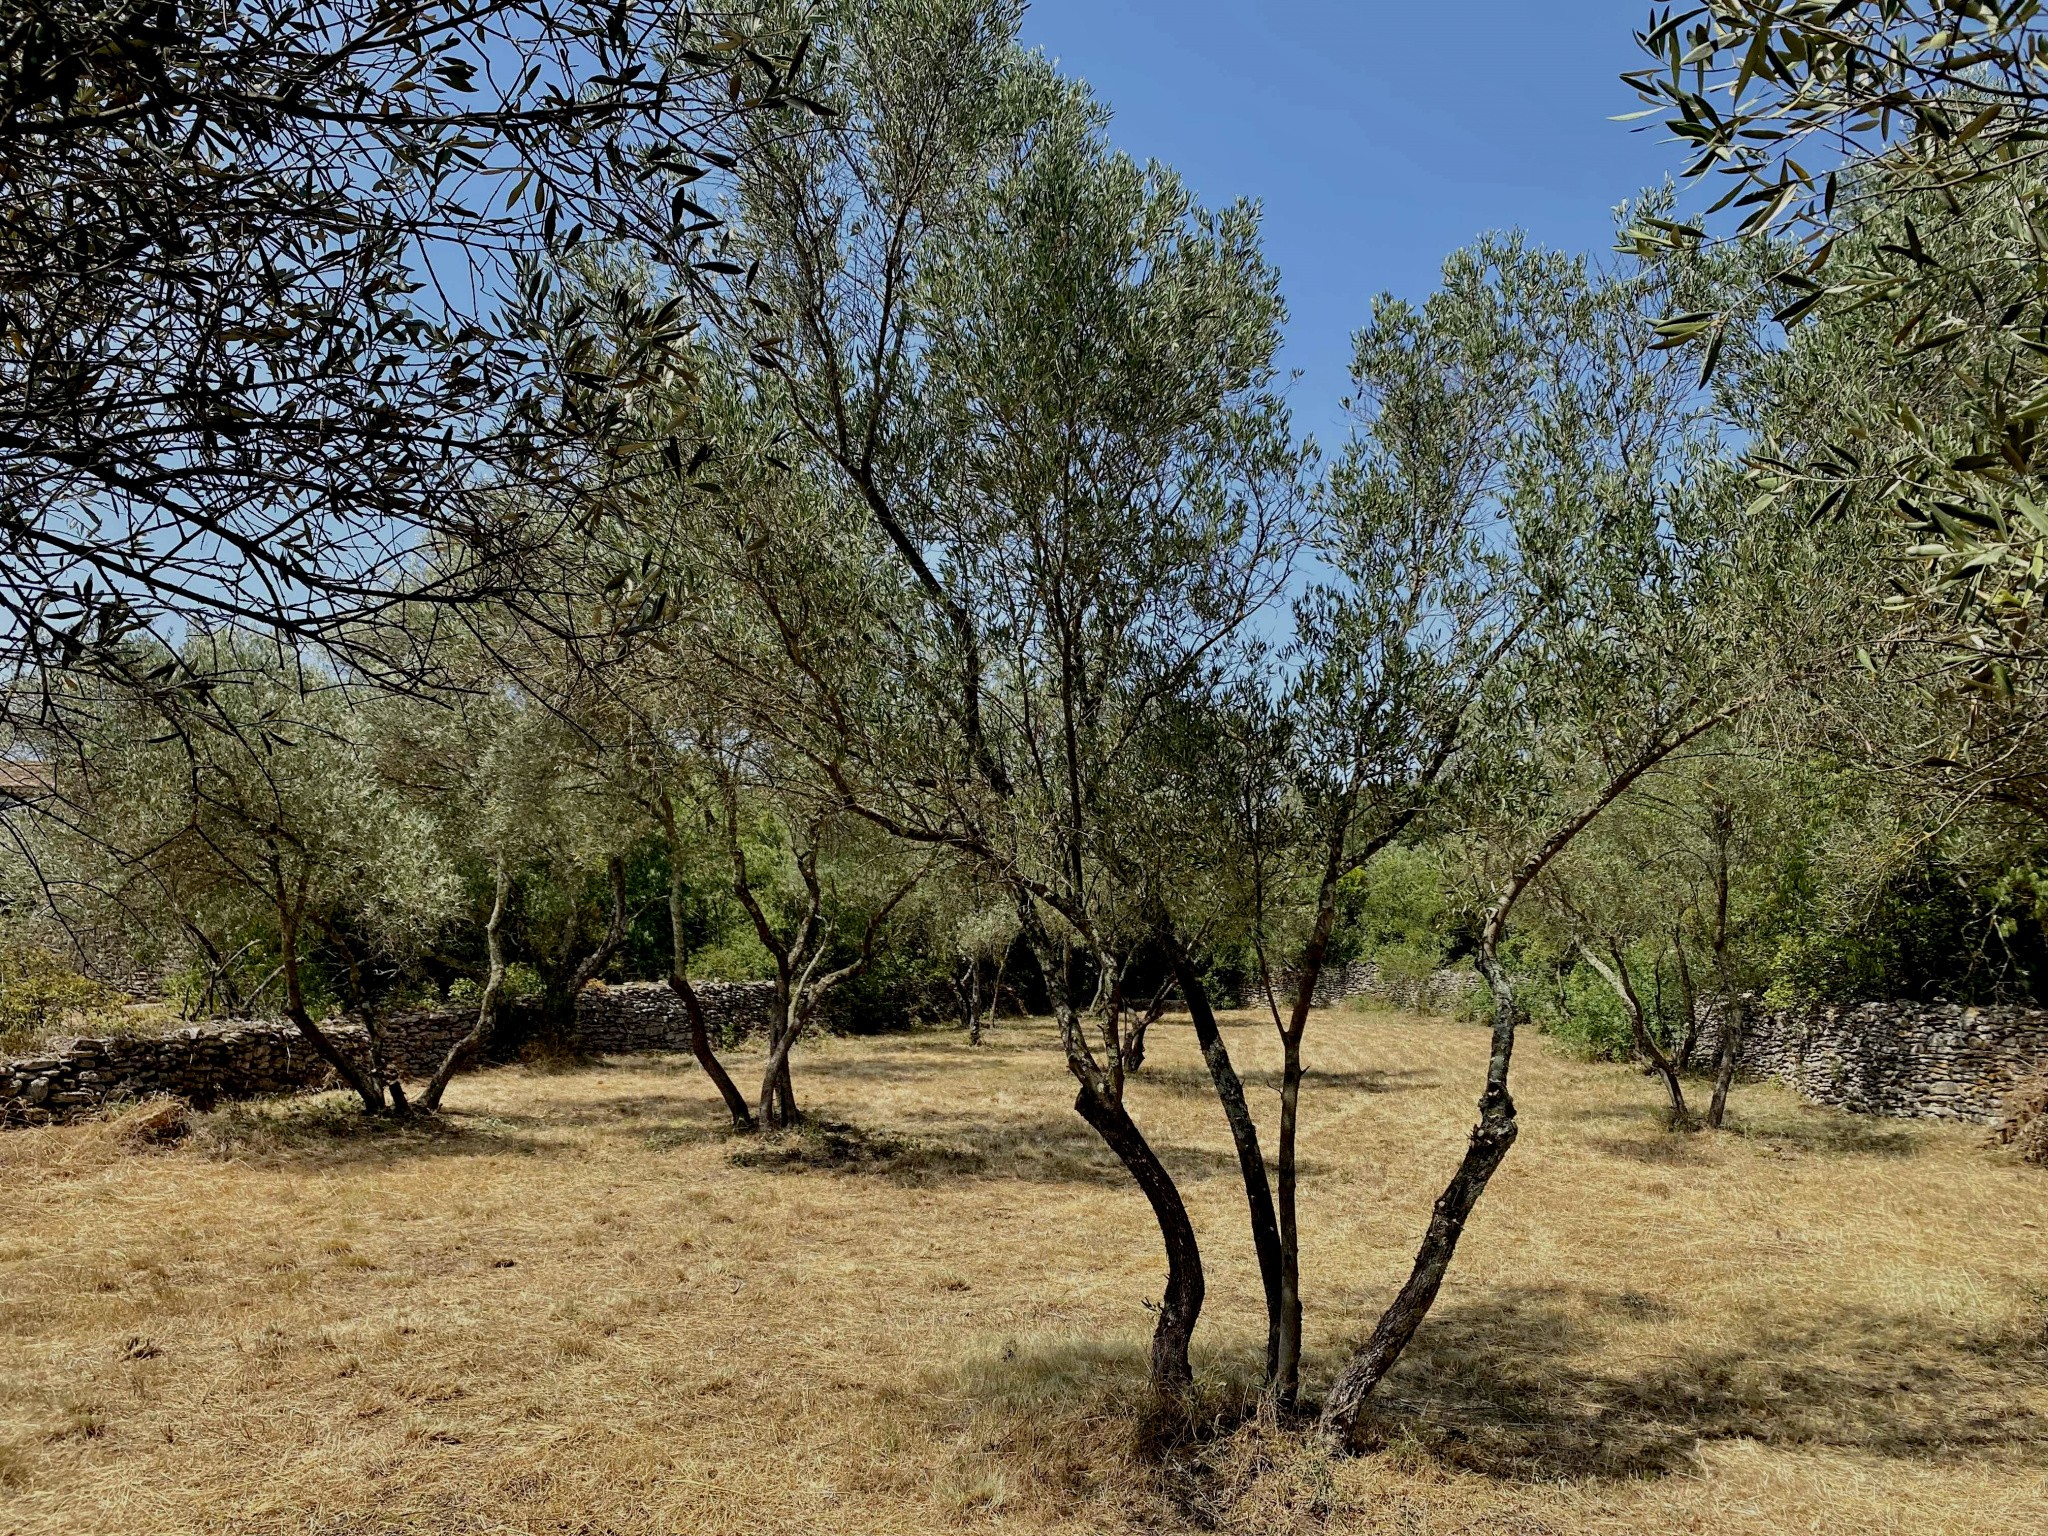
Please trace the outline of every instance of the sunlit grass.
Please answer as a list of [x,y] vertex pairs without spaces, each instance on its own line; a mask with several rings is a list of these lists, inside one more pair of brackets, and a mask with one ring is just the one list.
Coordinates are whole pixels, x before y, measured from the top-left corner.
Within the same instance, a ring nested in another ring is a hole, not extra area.
[[[1145,1205],[1071,1109],[1071,1087],[1046,1029],[1007,1022],[979,1053],[952,1035],[826,1042],[799,1059],[798,1085],[815,1124],[772,1143],[740,1138],[687,1058],[542,1074],[514,1068],[457,1081],[445,1128],[367,1128],[339,1096],[195,1115],[182,1141],[128,1118],[0,1135],[0,1531],[88,1533],[370,1533],[1079,1532],[2027,1532],[2048,1503],[2048,1177],[1964,1129],[1851,1119],[1758,1087],[1737,1092],[1737,1134],[1676,1136],[1659,1129],[1656,1085],[1529,1046],[1517,1067],[1525,1133],[1476,1217],[1438,1310],[1377,1404],[1371,1454],[1334,1460],[1258,1414],[1259,1298],[1227,1136],[1186,1026],[1167,1021],[1132,1095],[1202,1227],[1211,1297],[1197,1341],[1199,1432],[1163,1442],[1143,1425],[1145,1343],[1163,1266]],[[1311,1391],[1396,1284],[1468,1126],[1485,1040],[1469,1027],[1333,1012],[1312,1032],[1304,1142]],[[1269,1029],[1244,1021],[1230,1043],[1270,1121]]]

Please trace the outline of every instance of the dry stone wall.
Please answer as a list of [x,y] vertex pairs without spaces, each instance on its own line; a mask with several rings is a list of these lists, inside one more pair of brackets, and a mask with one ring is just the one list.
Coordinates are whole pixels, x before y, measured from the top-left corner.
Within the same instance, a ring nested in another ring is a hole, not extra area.
[[[2000,1120],[2004,1099],[2021,1080],[2048,1070],[2048,1010],[2015,1006],[1966,1007],[1954,1004],[1868,1003],[1766,1014],[1748,1021],[1739,1065],[1742,1077],[1783,1081],[1811,1101],[1875,1115],[1991,1123]],[[1719,1058],[1720,1019],[1707,1013],[1693,1061],[1707,1064]]]
[[1398,1008],[1427,1013],[1458,1013],[1482,981],[1470,968],[1439,969],[1420,976],[1398,975],[1384,970],[1376,961],[1366,961],[1328,967],[1319,975],[1313,1000],[1316,1007],[1332,1007],[1352,997],[1366,998]]
[[[596,1054],[627,1054],[689,1051],[689,1021],[682,1000],[662,981],[591,988],[579,1001],[577,1033],[581,1047]],[[713,1042],[735,1041],[765,1028],[774,991],[772,983],[698,981],[694,985]]]
[[[1872,1115],[1998,1123],[2006,1098],[2020,1082],[2048,1071],[2048,1008],[1878,1002],[1772,1013],[1749,1020],[1739,1070],[1746,1080],[1781,1080],[1810,1101]],[[1366,997],[1422,1012],[1455,1013],[1483,984],[1470,969],[1444,970],[1422,978],[1386,976],[1370,962],[1331,969],[1318,985],[1317,1003],[1326,1007],[1348,997]],[[1709,1067],[1718,1059],[1720,1024],[1712,1010],[1703,1005],[1701,1033],[1690,1060],[1694,1066]]]
[[[0,1063],[0,1123],[63,1118],[111,1099],[171,1094],[204,1108],[220,1101],[328,1087],[334,1072],[288,1022],[258,1022],[193,1026],[158,1037],[78,1038],[43,1056]],[[388,1020],[385,1031],[389,1056],[409,1076],[432,1068],[441,1053],[473,1023],[473,1014],[438,1012]],[[367,1036],[361,1024],[335,1023],[327,1031],[339,1048],[360,1061],[367,1053]]]
[[[334,1072],[287,1021],[239,1021],[191,1026],[162,1036],[78,1038],[36,1057],[0,1062],[0,1125],[45,1122],[89,1112],[109,1100],[171,1094],[203,1108],[224,1101],[335,1087]],[[591,988],[578,1002],[578,1044],[595,1055],[688,1051],[688,1021],[680,1002],[662,983]],[[473,1010],[451,1009],[392,1015],[380,1023],[386,1062],[410,1079],[426,1078],[475,1022]],[[772,992],[770,984],[702,982],[697,987],[713,1036],[727,1040],[743,1037],[764,1022]],[[361,1024],[337,1020],[325,1030],[339,1048],[359,1062],[367,1056],[368,1038]],[[516,1017],[507,1017],[498,1033],[498,1054],[516,1047],[521,1034]]]

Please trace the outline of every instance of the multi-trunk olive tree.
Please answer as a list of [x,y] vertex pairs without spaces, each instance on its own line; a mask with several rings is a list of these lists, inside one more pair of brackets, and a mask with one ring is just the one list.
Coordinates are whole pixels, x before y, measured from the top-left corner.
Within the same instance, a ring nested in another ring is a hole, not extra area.
[[[1527,765],[1638,730],[1652,759],[1673,748],[1656,706],[1689,708],[1651,693],[1631,718],[1626,690],[1611,695],[1612,720],[1572,690],[1591,685],[1597,667],[1627,672],[1595,639],[1637,625],[1633,588],[1659,592],[1671,615],[1689,616],[1688,558],[1674,530],[1679,487],[1721,466],[1709,410],[1691,367],[1655,349],[1642,315],[1666,292],[1703,274],[1659,269],[1603,274],[1512,240],[1487,242],[1447,264],[1443,289],[1419,309],[1388,299],[1357,341],[1358,433],[1330,475],[1321,510],[1328,577],[1301,602],[1289,687],[1269,697],[1245,694],[1207,752],[1186,752],[1183,813],[1209,799],[1216,847],[1200,877],[1176,883],[1182,930],[1238,937],[1214,912],[1236,906],[1280,1037],[1282,1065],[1276,1168],[1268,1174],[1249,1112],[1226,1072],[1215,1075],[1235,1132],[1267,1298],[1270,1385],[1283,1408],[1296,1401],[1302,1346],[1296,1149],[1306,1036],[1348,882],[1403,836],[1464,829],[1517,782],[1530,822],[1560,817],[1575,836],[1576,802],[1529,789]],[[1698,637],[1643,629],[1640,642],[1670,670]],[[1179,957],[1198,1030],[1206,1013],[1190,943]],[[1515,894],[1478,938],[1483,969]],[[1512,848],[1529,827],[1492,828]]]
[[[1510,241],[1458,255],[1446,267],[1444,288],[1420,309],[1388,299],[1357,338],[1353,372],[1358,429],[1325,481],[1317,526],[1327,576],[1299,601],[1291,683],[1270,700],[1254,695],[1239,700],[1239,728],[1217,744],[1210,784],[1227,798],[1211,880],[1235,891],[1282,1048],[1282,1072],[1272,1189],[1246,1115],[1233,1111],[1267,1294],[1269,1383],[1284,1409],[1296,1400],[1301,1356],[1297,1148],[1304,1040],[1336,929],[1342,884],[1431,810],[1461,773],[1462,741],[1488,675],[1521,644],[1541,596],[1524,566],[1505,501],[1509,471],[1538,425],[1545,359],[1569,355],[1563,293],[1543,279],[1557,264]],[[1199,1022],[1205,1013],[1191,945],[1177,948],[1183,987]]]
[[757,118],[732,142],[734,283],[701,295],[725,365],[742,370],[791,488],[773,493],[793,516],[742,515],[719,530],[719,557],[772,646],[729,647],[762,695],[753,727],[809,761],[844,807],[902,840],[964,855],[1011,893],[1023,937],[1044,972],[1081,1113],[1122,1161],[1152,1205],[1170,1270],[1154,1339],[1153,1380],[1170,1397],[1189,1386],[1188,1342],[1204,1295],[1199,1248],[1178,1188],[1127,1105],[1118,977],[1153,925],[1132,897],[1130,827],[1143,819],[1150,737],[1171,702],[1210,689],[1240,656],[1247,623],[1281,588],[1296,542],[1294,456],[1271,372],[1281,305],[1248,208],[1203,211],[1172,176],[1109,152],[1096,106],[1015,42],[1016,8],[972,1],[852,0],[809,12],[823,117]]
[[899,872],[876,830],[830,801],[821,802],[776,780],[772,767],[730,758],[714,762],[709,775],[714,817],[731,867],[731,889],[772,962],[774,983],[756,1114],[761,1127],[784,1130],[802,1121],[789,1066],[794,1048],[818,1027],[827,999],[873,963],[877,938],[924,875],[922,866]]
[[[72,892],[118,901],[159,918],[170,910],[218,972],[260,976],[241,990],[246,1006],[276,1006],[370,1111],[404,1113],[408,1104],[396,1065],[384,1057],[376,1018],[460,911],[461,894],[451,868],[441,859],[432,818],[363,764],[372,749],[354,691],[265,646],[197,637],[188,641],[183,666],[209,680],[203,699],[176,687],[149,697],[114,688],[76,694],[64,743],[48,742],[55,792],[40,804],[32,837],[75,872]],[[368,1025],[369,1054],[360,1059],[338,1047],[317,1016],[330,1004],[350,1005]]]

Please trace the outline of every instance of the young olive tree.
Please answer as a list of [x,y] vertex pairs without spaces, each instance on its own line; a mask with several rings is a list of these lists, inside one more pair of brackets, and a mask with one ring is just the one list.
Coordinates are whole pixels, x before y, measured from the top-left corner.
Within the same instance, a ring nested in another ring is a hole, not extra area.
[[[1492,1047],[1477,1120],[1459,1167],[1438,1199],[1410,1276],[1335,1382],[1323,1405],[1323,1430],[1339,1444],[1351,1440],[1365,1399],[1398,1359],[1435,1300],[1472,1211],[1518,1135],[1509,1071],[1521,1012],[1500,947],[1521,898],[1577,838],[1656,767],[1701,741],[1823,655],[1828,641],[1799,622],[1799,525],[1787,519],[1744,516],[1740,484],[1690,370],[1657,347],[1642,314],[1660,289],[1630,273],[1601,278],[1570,262],[1550,268],[1569,345],[1549,356],[1531,433],[1508,467],[1505,501],[1526,579],[1541,599],[1516,650],[1481,686],[1468,728],[1475,778],[1458,814],[1489,852],[1494,872],[1473,956],[1492,997]],[[1758,647],[1757,634],[1774,633],[1779,645]]]
[[746,277],[703,298],[729,362],[742,367],[794,488],[723,532],[721,562],[751,599],[754,629],[774,644],[745,650],[747,687],[764,689],[753,727],[809,761],[847,809],[902,840],[960,854],[1011,892],[1023,937],[1045,975],[1080,1112],[1146,1193],[1168,1253],[1168,1279],[1153,1342],[1153,1380],[1174,1399],[1191,1383],[1188,1346],[1204,1294],[1199,1247],[1177,1186],[1126,1105],[1119,975],[1156,925],[1130,897],[1128,834],[1147,794],[1147,741],[1171,701],[1209,689],[1233,664],[1248,621],[1281,588],[1295,543],[1294,453],[1272,379],[1280,305],[1249,208],[1202,211],[1173,176],[1108,151],[1098,108],[1015,42],[1016,8],[970,0],[847,0],[812,12],[822,118],[770,125],[735,145],[733,250]]
[[[1627,1023],[1632,1055],[1663,1080],[1672,1129],[1690,1129],[1692,1122],[1680,1076],[1688,1043],[1668,1030],[1664,1010],[1658,1007],[1665,966],[1687,973],[1684,931],[1693,893],[1678,887],[1676,850],[1663,845],[1656,822],[1628,813],[1634,806],[1625,805],[1584,834],[1533,885],[1528,900],[1547,927],[1553,928],[1563,970],[1582,964],[1609,990]],[[1658,982],[1646,1004],[1642,972],[1647,964]],[[1646,786],[1637,790],[1636,801],[1648,797]]]
[[[1300,604],[1292,686],[1273,701],[1246,695],[1215,754],[1207,792],[1224,800],[1222,840],[1208,879],[1181,882],[1183,892],[1233,887],[1273,1014],[1283,1058],[1276,1176],[1270,1184],[1248,1113],[1221,1072],[1216,1081],[1237,1134],[1253,1233],[1268,1297],[1269,1384],[1283,1409],[1296,1401],[1302,1343],[1296,1153],[1304,1042],[1348,883],[1406,834],[1456,822],[1464,803],[1484,800],[1488,758],[1521,753],[1528,698],[1501,695],[1517,679],[1543,675],[1543,648],[1571,634],[1614,538],[1605,527],[1627,513],[1641,582],[1653,583],[1671,488],[1712,450],[1691,369],[1650,350],[1636,332],[1644,307],[1683,275],[1657,270],[1607,277],[1576,261],[1499,239],[1451,259],[1442,290],[1420,309],[1386,299],[1356,342],[1357,433],[1328,479],[1321,524],[1331,576]],[[1189,945],[1178,957],[1198,1029],[1205,1015]],[[1554,652],[1547,665],[1567,676],[1582,660]],[[1618,596],[1603,626],[1627,613]]]
[[[146,908],[157,895],[180,902],[177,917],[210,957],[255,953],[272,965],[285,1017],[372,1113],[408,1111],[397,1069],[383,1057],[376,1015],[459,912],[460,891],[440,858],[431,820],[363,765],[370,746],[353,689],[267,647],[198,637],[189,642],[181,663],[187,674],[208,679],[203,695],[169,687],[148,700],[126,690],[97,689],[76,701],[67,751],[50,753],[59,792],[38,808],[74,857],[99,863],[101,890],[142,887],[132,904]],[[368,1028],[367,1060],[341,1050],[315,1016],[322,995],[352,1004]]]
[[416,1102],[422,1110],[437,1110],[451,1080],[488,1051],[502,1024],[511,964],[526,965],[539,982],[539,995],[526,1009],[526,1020],[540,1035],[559,1040],[572,1036],[577,998],[617,957],[629,930],[626,861],[651,830],[638,808],[592,765],[591,738],[574,714],[574,701],[542,695],[546,679],[562,670],[502,623],[488,645],[466,644],[442,665],[456,685],[429,695],[381,698],[365,713],[372,752],[366,766],[430,821],[439,855],[450,870],[466,870],[473,903],[464,931],[482,935],[474,1027],[450,1045]]
[[[732,890],[774,966],[774,983],[757,1117],[765,1129],[789,1129],[801,1121],[789,1063],[796,1045],[816,1027],[829,995],[861,974],[873,961],[877,937],[924,876],[921,867],[902,874],[891,871],[875,830],[830,801],[820,803],[778,782],[771,771],[746,782],[739,763],[728,759],[714,767],[711,788],[731,870]],[[849,954],[845,941],[852,927],[861,935]]]

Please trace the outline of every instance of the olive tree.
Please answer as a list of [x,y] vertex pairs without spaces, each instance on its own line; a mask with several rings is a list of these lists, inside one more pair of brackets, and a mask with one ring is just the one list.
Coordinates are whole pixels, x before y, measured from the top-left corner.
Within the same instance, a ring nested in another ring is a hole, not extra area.
[[1023,937],[1045,975],[1080,1112],[1146,1193],[1168,1253],[1168,1281],[1154,1338],[1153,1379],[1169,1398],[1189,1385],[1188,1343],[1204,1296],[1199,1247],[1178,1188],[1126,1104],[1119,975],[1157,924],[1131,897],[1129,828],[1146,794],[1146,742],[1170,702],[1211,687],[1236,664],[1247,622],[1282,586],[1295,541],[1294,454],[1272,378],[1280,304],[1249,207],[1203,211],[1171,174],[1110,152],[1093,102],[1015,44],[1016,8],[973,1],[850,0],[812,12],[822,118],[752,123],[734,143],[733,252],[745,276],[701,298],[726,365],[743,371],[775,457],[794,483],[720,525],[718,563],[749,596],[759,645],[741,649],[756,729],[806,758],[844,807],[901,840],[962,855],[1011,892]]
[[558,1042],[573,1035],[577,998],[616,958],[629,932],[626,862],[655,830],[650,818],[604,772],[578,701],[546,685],[563,674],[559,658],[523,641],[502,614],[478,616],[497,630],[488,644],[450,641],[441,668],[454,685],[425,694],[379,696],[362,706],[368,769],[429,821],[438,856],[451,871],[466,871],[471,899],[460,934],[482,938],[482,955],[457,962],[477,969],[477,1018],[471,1029],[451,1044],[417,1100],[420,1109],[437,1110],[452,1078],[487,1051],[502,1028],[510,965],[523,963],[539,981],[539,995],[524,1009],[529,1027]]
[[[407,1112],[399,1071],[383,1056],[376,1012],[407,983],[460,908],[460,893],[425,812],[363,765],[370,748],[354,689],[273,649],[195,636],[180,661],[189,674],[208,679],[203,697],[170,687],[147,699],[127,690],[95,689],[78,696],[65,751],[46,743],[57,792],[37,806],[43,833],[63,855],[94,869],[83,883],[142,910],[167,907],[220,973],[259,959],[272,973],[244,996],[250,1006],[274,984],[285,1017],[371,1112]],[[340,1049],[316,1016],[323,997],[353,1005],[368,1027],[367,1060]]]
[[[1296,1400],[1302,1344],[1297,1149],[1304,1039],[1336,929],[1343,883],[1431,811],[1459,775],[1464,736],[1485,679],[1521,642],[1541,598],[1522,566],[1505,500],[1510,469],[1540,426],[1543,368],[1571,356],[1565,297],[1554,262],[1509,240],[1462,253],[1447,263],[1443,288],[1419,309],[1386,297],[1355,341],[1352,409],[1358,426],[1324,483],[1317,529],[1328,576],[1298,602],[1291,684],[1271,702],[1255,693],[1239,701],[1240,728],[1210,760],[1228,769],[1210,783],[1229,798],[1216,877],[1236,888],[1281,1046],[1282,1068],[1272,1193],[1263,1159],[1241,1158],[1267,1296],[1269,1383],[1283,1409]],[[1183,984],[1198,1020],[1206,1013],[1190,946],[1176,951]]]
[[1434,1302],[1473,1210],[1518,1136],[1509,1074],[1522,1012],[1501,947],[1517,904],[1574,841],[1659,766],[1697,744],[1803,672],[1839,664],[1832,638],[1801,619],[1805,550],[1797,520],[1750,515],[1722,431],[1683,371],[1642,324],[1643,303],[1657,294],[1627,274],[1596,279],[1574,263],[1553,268],[1549,279],[1567,289],[1572,347],[1556,357],[1528,441],[1509,468],[1506,502],[1523,563],[1542,597],[1522,645],[1482,684],[1471,723],[1475,793],[1462,797],[1458,816],[1488,851],[1492,871],[1473,956],[1492,998],[1491,1048],[1477,1119],[1460,1164],[1438,1199],[1408,1278],[1336,1380],[1322,1407],[1324,1432],[1341,1443],[1352,1438],[1364,1401],[1400,1356]]

